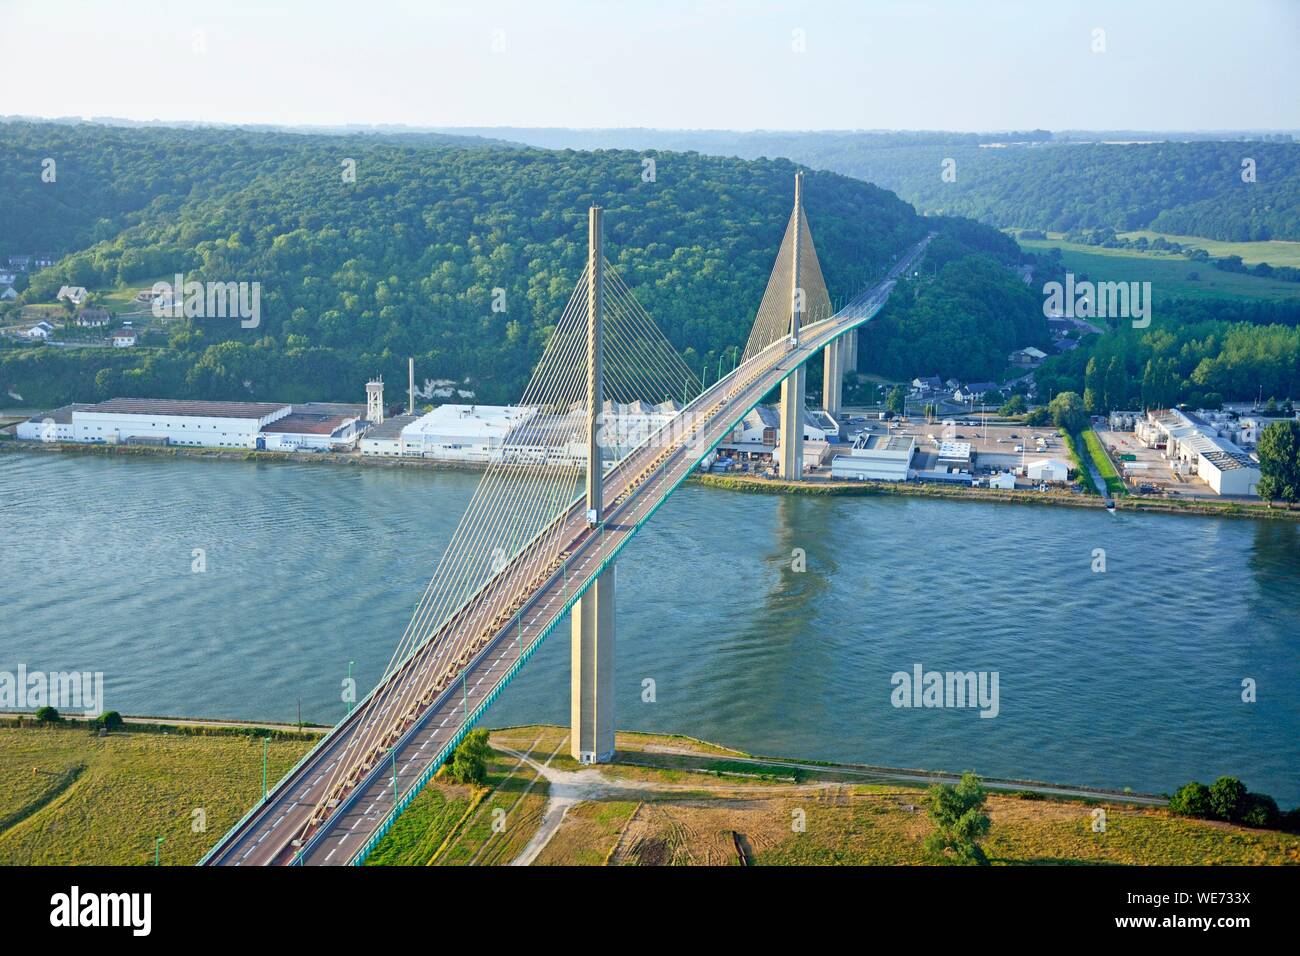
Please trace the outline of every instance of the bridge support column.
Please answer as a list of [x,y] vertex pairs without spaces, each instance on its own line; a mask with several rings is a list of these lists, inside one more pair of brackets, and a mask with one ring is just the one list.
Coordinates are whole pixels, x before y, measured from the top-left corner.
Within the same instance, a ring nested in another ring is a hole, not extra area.
[[571,710],[571,755],[581,763],[598,763],[612,760],[615,749],[614,699],[613,679],[615,636],[615,565],[600,574],[572,609]]
[[856,372],[858,368],[858,329],[852,329],[842,337],[842,342],[845,347],[842,372]]
[[[606,762],[614,757],[613,676],[615,624],[614,565],[602,572],[572,608],[571,707],[571,754],[582,763]],[[603,212],[595,205],[589,210],[588,313],[588,394],[586,498],[588,523],[593,529],[603,524],[603,464],[599,436],[600,419],[603,409]]]
[[806,390],[806,367],[801,365],[782,382],[780,410],[780,454],[778,469],[780,476],[789,480],[802,480],[803,430],[803,414]]
[[823,409],[837,419],[841,411],[842,397],[843,366],[847,345],[845,338],[837,338],[828,343],[823,350]]

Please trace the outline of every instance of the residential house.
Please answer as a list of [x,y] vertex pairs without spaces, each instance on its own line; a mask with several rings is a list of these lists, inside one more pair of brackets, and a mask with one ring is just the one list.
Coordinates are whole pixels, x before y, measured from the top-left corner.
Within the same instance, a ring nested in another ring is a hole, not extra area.
[[85,301],[88,294],[84,287],[63,285],[60,289],[57,296],[57,300],[62,301],[66,300],[71,302],[75,306],[79,306]]
[[112,338],[113,346],[117,348],[130,347],[135,345],[137,340],[136,333],[132,328],[123,328],[113,332]]

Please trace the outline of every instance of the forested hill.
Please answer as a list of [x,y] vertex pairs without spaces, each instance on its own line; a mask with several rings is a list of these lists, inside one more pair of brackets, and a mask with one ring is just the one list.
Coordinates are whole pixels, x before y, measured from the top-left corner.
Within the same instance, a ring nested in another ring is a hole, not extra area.
[[[1300,241],[1300,144],[1246,139],[1120,143],[1074,142],[1041,130],[1001,134],[922,132],[757,132],[645,130],[577,130],[501,128],[471,131],[544,146],[674,148],[747,158],[779,156],[866,180],[896,192],[923,212],[965,215],[999,227],[1019,227],[1067,232],[1079,229],[1152,230],[1232,241],[1280,239]],[[1247,184],[1241,177],[1243,159],[1255,160],[1255,181]],[[956,180],[940,178],[946,158],[955,161]]]
[[[614,151],[582,153],[494,147],[463,148],[356,136],[0,123],[0,253],[61,253],[58,264],[33,276],[24,301],[50,301],[64,282],[97,290],[144,287],[181,270],[190,279],[262,282],[261,325],[246,331],[230,320],[173,324],[169,337],[144,340],[161,348],[118,355],[99,350],[8,348],[0,352],[0,385],[36,403],[124,394],[295,400],[356,398],[365,377],[378,371],[402,379],[406,355],[415,355],[422,377],[466,380],[483,401],[506,401],[517,396],[582,268],[589,204],[605,206],[607,255],[695,369],[713,366],[722,350],[743,343],[789,216],[795,167],[788,160],[756,161],[667,153],[656,155],[653,181],[647,181],[641,153]],[[910,206],[877,187],[830,172],[811,172],[806,179],[806,203],[822,264],[834,296],[854,292],[927,228]],[[41,182],[42,158],[57,160],[57,181]],[[506,312],[492,312],[493,289],[505,289]],[[345,182],[343,161],[355,160],[355,182]]]

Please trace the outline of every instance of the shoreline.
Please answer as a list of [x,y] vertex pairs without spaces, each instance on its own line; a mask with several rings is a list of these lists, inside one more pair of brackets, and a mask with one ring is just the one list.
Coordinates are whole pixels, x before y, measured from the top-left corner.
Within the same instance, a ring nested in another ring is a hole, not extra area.
[[[917,786],[939,783],[955,784],[960,778],[960,772],[827,761],[808,758],[754,754],[688,735],[624,729],[617,734],[651,739],[653,748],[619,751],[613,764],[655,766],[633,759],[637,754],[676,757],[715,757],[747,765],[784,767],[816,775],[830,775]],[[157,734],[180,733],[244,735],[252,731],[265,731],[276,736],[319,738],[332,729],[323,725],[270,723],[230,719],[123,715],[124,732]],[[1105,800],[1149,806],[1166,806],[1169,798],[1164,794],[1120,789],[981,775],[981,780],[991,790],[1010,793],[1033,792],[1059,799]],[[86,718],[75,715],[64,716],[59,726],[44,727],[31,720],[32,712],[0,711],[0,728],[85,732]],[[543,728],[565,730],[557,725],[529,724],[485,728],[491,735],[521,729]]]
[[[843,496],[886,496],[932,498],[1025,505],[1067,507],[1106,510],[1105,501],[1100,496],[1057,492],[1018,491],[983,488],[969,488],[906,482],[867,482],[823,480],[797,482],[733,475],[700,474],[692,476],[692,480],[704,486],[754,494],[783,494],[830,497]],[[1202,517],[1225,517],[1300,521],[1300,510],[1236,501],[1174,501],[1131,494],[1114,500],[1115,511],[1156,512]]]
[[[1081,508],[1105,510],[1105,502],[1100,496],[1059,492],[1034,492],[981,488],[969,488],[907,482],[894,483],[821,480],[795,482],[746,476],[692,472],[688,480],[703,486],[746,493],[818,496],[867,496],[874,495]],[[189,458],[197,460],[263,463],[293,463],[361,467],[402,468],[475,473],[485,472],[487,463],[445,461],[416,458],[385,457],[335,452],[311,453],[241,449],[162,447],[138,445],[89,445],[0,439],[0,452],[140,457]],[[1151,512],[1191,516],[1290,521],[1300,521],[1300,509],[1251,502],[1203,500],[1174,500],[1130,494],[1113,499],[1116,511]]]

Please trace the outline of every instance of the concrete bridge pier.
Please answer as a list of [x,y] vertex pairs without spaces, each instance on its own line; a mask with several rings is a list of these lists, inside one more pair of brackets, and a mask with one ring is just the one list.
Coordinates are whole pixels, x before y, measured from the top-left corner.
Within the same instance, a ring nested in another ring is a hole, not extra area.
[[[571,610],[572,647],[571,652],[571,755],[582,763],[606,762],[614,756],[614,730],[613,677],[615,629],[615,568],[612,564],[601,573]],[[603,210],[595,205],[589,211],[587,402],[586,442],[587,446],[586,491],[587,519],[590,526],[598,528],[603,521],[603,464],[599,433],[603,399]]]
[[832,340],[823,348],[823,409],[838,420],[842,405],[842,389],[844,370],[844,360],[847,349],[847,340],[843,337]]
[[615,750],[614,689],[613,683],[615,636],[615,565],[601,573],[572,609],[571,709],[571,755],[583,764],[607,762],[613,758]]
[[781,478],[796,480],[802,480],[803,421],[806,393],[806,367],[801,365],[781,384],[781,389],[778,472]]

